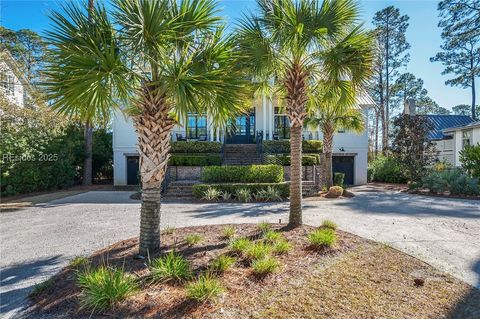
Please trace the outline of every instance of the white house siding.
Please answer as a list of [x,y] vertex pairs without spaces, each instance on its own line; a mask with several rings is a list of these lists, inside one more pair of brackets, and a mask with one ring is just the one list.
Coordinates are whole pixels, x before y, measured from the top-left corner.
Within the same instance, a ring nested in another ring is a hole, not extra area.
[[461,166],[460,157],[460,152],[463,148],[462,133],[467,130],[471,131],[472,134],[471,139],[471,144],[476,145],[480,143],[480,123],[476,125],[467,125],[467,126],[449,129],[444,130],[443,132],[453,137],[452,139],[446,140],[436,141],[436,146],[440,153],[438,158],[441,160],[445,158],[448,162],[455,166]]
[[449,139],[447,140],[443,140],[433,141],[437,150],[439,153],[438,157],[440,161],[445,161],[453,165],[455,164],[455,139]]
[[26,84],[21,81],[15,72],[16,68],[15,68],[13,59],[10,57],[9,53],[1,52],[0,55],[0,89],[5,97],[11,102],[19,106],[24,106],[25,98],[26,91],[24,87]]
[[[127,156],[138,154],[136,145],[137,139],[131,118],[127,118],[119,111],[114,113],[113,124],[113,139],[114,161],[114,185],[127,185]],[[361,134],[349,133],[350,132],[338,133],[334,136],[334,147],[333,152],[335,156],[340,156],[345,155],[354,156],[354,184],[359,185],[367,183],[367,165],[368,143],[368,134],[366,129]],[[253,106],[255,109],[255,131],[263,131],[266,139],[272,139],[271,131],[274,131],[274,112],[275,102],[267,98],[254,101]],[[219,141],[223,140],[221,135],[215,129],[212,124],[212,120],[207,114],[207,123],[208,139]],[[322,135],[320,131],[312,131],[304,129],[304,137],[307,139],[322,139]],[[185,128],[182,121],[181,125],[177,125],[172,132],[174,141],[177,133],[186,136]],[[366,106],[363,110],[366,122],[368,122],[368,109]]]

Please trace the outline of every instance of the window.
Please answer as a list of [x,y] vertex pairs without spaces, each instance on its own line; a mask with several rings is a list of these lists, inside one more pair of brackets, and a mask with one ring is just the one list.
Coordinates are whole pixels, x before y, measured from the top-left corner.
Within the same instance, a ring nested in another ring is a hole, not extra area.
[[466,131],[462,131],[462,149],[469,145],[471,145],[472,131],[473,130],[464,130]]
[[197,139],[201,137],[202,136],[207,136],[207,119],[205,115],[191,114],[189,114],[187,120],[186,130],[186,134],[188,139]]
[[288,116],[281,114],[281,110],[279,107],[275,107],[274,112],[275,112],[274,121],[274,131],[275,133],[278,137],[278,139],[289,139],[290,137],[290,125],[289,121]]
[[4,72],[2,72],[1,74],[0,72],[0,77],[1,87],[5,90],[8,95],[13,95],[14,93],[14,89],[15,79],[13,75],[8,75]]

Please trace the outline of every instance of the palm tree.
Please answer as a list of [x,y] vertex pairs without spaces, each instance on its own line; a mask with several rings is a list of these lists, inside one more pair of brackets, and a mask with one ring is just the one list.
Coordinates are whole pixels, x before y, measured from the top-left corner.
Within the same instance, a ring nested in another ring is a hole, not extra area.
[[333,185],[332,162],[333,136],[339,130],[352,131],[360,133],[364,130],[364,119],[361,110],[355,104],[353,98],[346,99],[327,97],[324,95],[312,98],[313,105],[310,109],[314,113],[306,119],[307,126],[321,131],[323,136],[323,151],[321,165],[324,180],[328,188]]
[[57,12],[52,13],[53,29],[47,34],[51,50],[52,61],[46,73],[48,79],[46,87],[57,110],[86,119],[94,117],[107,118],[113,109],[126,105],[125,112],[132,116],[137,133],[142,187],[142,196],[139,253],[144,255],[160,248],[160,188],[165,176],[169,156],[171,132],[178,119],[184,117],[190,112],[211,114],[217,123],[223,123],[243,110],[245,81],[243,74],[237,65],[234,41],[223,33],[224,27],[216,12],[216,3],[211,0],[163,0],[159,1],[139,0],[114,0],[111,14],[118,29],[114,28],[109,15],[103,6],[97,5],[92,15],[94,23],[90,23],[84,9],[71,4],[64,7],[65,16]]
[[312,85],[320,79],[329,83],[337,83],[339,78],[345,77],[356,83],[356,74],[369,72],[360,55],[355,63],[345,63],[341,58],[347,55],[353,60],[350,55],[341,53],[353,53],[360,49],[351,39],[366,37],[368,33],[358,26],[359,11],[355,2],[351,0],[325,0],[321,3],[316,0],[257,0],[260,13],[247,16],[241,21],[237,38],[240,50],[245,58],[244,63],[258,83],[264,83],[273,79],[277,85],[276,91],[283,99],[290,122],[291,130],[291,168],[289,225],[293,228],[302,224],[301,147],[303,125],[307,114],[307,101]]

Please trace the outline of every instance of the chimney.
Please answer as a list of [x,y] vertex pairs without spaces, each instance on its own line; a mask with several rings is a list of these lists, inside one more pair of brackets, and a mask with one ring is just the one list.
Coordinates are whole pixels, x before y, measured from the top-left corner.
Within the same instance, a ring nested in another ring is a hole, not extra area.
[[415,99],[409,99],[405,102],[404,109],[404,114],[412,116],[415,116],[416,114],[416,108]]

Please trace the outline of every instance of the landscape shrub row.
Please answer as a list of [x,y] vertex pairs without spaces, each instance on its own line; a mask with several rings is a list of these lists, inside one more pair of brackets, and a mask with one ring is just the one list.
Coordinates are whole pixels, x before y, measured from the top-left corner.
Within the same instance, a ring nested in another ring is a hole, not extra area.
[[208,154],[202,155],[180,154],[171,154],[169,161],[169,166],[202,166],[221,165],[222,159],[220,154]]
[[[263,141],[262,144],[264,153],[279,154],[286,154],[290,153],[290,140],[280,140],[278,141]],[[321,140],[303,140],[302,143],[302,153],[321,153],[323,148],[323,144]]]
[[284,181],[284,174],[283,167],[279,165],[251,165],[249,166],[209,166],[204,168],[202,172],[201,181],[208,183],[278,183]]
[[196,154],[201,153],[205,154],[206,153],[221,153],[222,144],[220,142],[198,141],[178,141],[174,142],[171,142],[171,147],[170,154],[183,153],[191,153]]
[[204,197],[206,192],[207,192],[211,189],[214,189],[221,193],[238,194],[240,190],[248,190],[251,195],[258,193],[262,191],[267,191],[269,187],[277,191],[281,198],[287,198],[289,195],[289,184],[284,182],[282,183],[242,183],[220,184],[197,184],[193,185],[193,194],[195,197],[200,199]]
[[378,182],[395,183],[399,183],[399,184],[407,182],[407,178],[405,174],[405,170],[403,166],[393,157],[388,157],[380,156],[370,162],[368,169],[368,175],[370,181]]
[[[285,166],[289,166],[291,162],[290,157],[290,155],[282,154],[269,154],[264,156],[264,162],[268,164],[275,164]],[[318,154],[302,154],[302,166],[309,166],[316,165],[320,163],[320,155]]]
[[472,178],[463,170],[459,168],[446,168],[448,169],[440,170],[432,169],[430,173],[422,179],[423,187],[428,188],[433,193],[441,193],[448,192],[453,195],[477,195],[480,193],[479,182],[479,178]]

